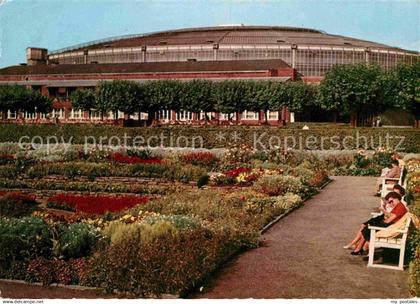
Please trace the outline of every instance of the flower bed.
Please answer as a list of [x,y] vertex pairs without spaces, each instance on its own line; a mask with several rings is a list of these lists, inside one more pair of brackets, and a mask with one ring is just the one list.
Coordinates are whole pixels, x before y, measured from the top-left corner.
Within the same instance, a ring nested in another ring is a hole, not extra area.
[[111,156],[111,160],[112,160],[118,163],[133,164],[160,164],[162,163],[162,159],[158,158],[153,158],[143,159],[137,156],[130,156],[124,155],[120,153],[115,153]]
[[[407,182],[407,189],[406,199],[409,204],[409,208],[411,213],[416,216],[420,218],[420,159],[411,159],[406,162],[407,176],[406,174]],[[411,256],[410,255],[411,260],[409,270],[409,282],[410,292],[413,296],[420,297],[420,264],[419,260],[420,256],[420,230],[413,229],[411,234],[409,236],[409,245]]]
[[211,167],[215,165],[218,159],[217,158],[213,153],[209,152],[193,152],[191,153],[187,153],[180,156],[181,161],[185,163],[194,165],[198,166]]
[[10,154],[0,154],[0,165],[9,164],[7,163],[12,163],[16,160],[15,159],[14,155]]
[[35,195],[28,195],[16,192],[5,192],[0,194],[0,216],[4,216],[17,217],[25,216],[31,214],[36,208],[38,204],[36,201]]
[[[303,199],[314,193],[307,189],[318,187],[326,178],[325,171],[317,170],[318,162],[312,161],[305,164],[297,156],[290,166],[285,163],[290,155],[273,155],[265,159],[251,150],[240,147],[225,158],[206,152],[194,152],[165,157],[165,162],[160,158],[152,158],[152,154],[146,151],[126,151],[122,153],[92,152],[80,157],[77,149],[70,153],[62,153],[64,161],[45,163],[38,161],[25,164],[17,174],[18,179],[4,176],[0,183],[1,187],[53,190],[107,191],[115,193],[128,190],[139,193],[147,190],[134,188],[138,186],[147,187],[149,193],[158,191],[161,196],[155,200],[150,200],[146,197],[126,196],[103,196],[59,194],[49,199],[47,206],[72,211],[68,212],[49,209],[32,213],[31,219],[25,219],[37,229],[43,229],[45,237],[45,253],[20,257],[19,263],[8,263],[6,272],[0,272],[0,276],[49,283],[77,284],[100,287],[110,292],[119,291],[145,297],[160,295],[165,293],[182,294],[196,287],[215,270],[234,254],[239,251],[258,246],[261,229],[274,219],[301,204]],[[230,184],[253,187],[244,188],[234,187],[230,189],[214,187],[199,189],[186,185],[175,184],[170,192],[157,186],[154,190],[148,185],[132,182],[125,177],[157,178],[161,181],[201,182],[196,184],[202,186],[209,182],[219,185]],[[14,253],[6,247],[0,261]],[[8,242],[7,235],[0,236],[0,241]],[[124,182],[113,182],[113,177]],[[14,222],[6,228],[13,229]],[[16,231],[16,236],[20,235],[22,231]],[[221,172],[208,174],[213,170]],[[61,182],[54,180],[57,176]],[[22,224],[19,229],[25,230]],[[18,244],[22,249],[24,244]]]
[[[35,231],[42,229],[43,233],[37,254],[19,257],[18,264],[11,260],[5,264],[4,272],[0,270],[0,277],[24,279],[43,283],[47,285],[53,282],[101,287],[110,292],[118,291],[133,294],[137,296],[148,297],[169,293],[182,295],[198,284],[234,254],[241,250],[258,246],[260,231],[270,220],[302,203],[300,196],[292,193],[277,197],[270,197],[247,189],[243,191],[234,192],[217,189],[194,190],[177,192],[145,204],[147,198],[115,197],[58,195],[49,202],[72,207],[75,211],[90,212],[90,216],[85,213],[75,213],[72,219],[47,212],[37,212],[22,222],[27,226],[19,225],[13,235],[20,235],[25,226]],[[0,251],[0,260],[15,253],[5,246],[3,254]],[[13,229],[17,221],[4,220],[8,225],[2,230]],[[134,206],[120,213],[100,215],[106,211],[117,211]],[[0,235],[0,242],[8,243],[8,235]],[[25,248],[25,244],[16,243],[16,249]],[[30,227],[25,223],[33,223]]]
[[107,212],[115,212],[141,204],[147,203],[148,199],[147,197],[126,196],[114,197],[116,196],[81,196],[65,194],[59,194],[49,199],[47,206],[55,208],[59,208],[65,210],[69,210],[91,214],[103,214]]

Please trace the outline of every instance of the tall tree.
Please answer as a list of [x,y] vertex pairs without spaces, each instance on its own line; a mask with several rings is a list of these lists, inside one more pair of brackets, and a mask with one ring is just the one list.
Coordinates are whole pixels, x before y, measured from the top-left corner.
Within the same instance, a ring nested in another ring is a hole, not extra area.
[[44,96],[39,92],[34,91],[30,91],[26,100],[26,103],[25,110],[30,113],[49,113],[52,109],[52,103],[51,99],[45,96]]
[[0,86],[0,110],[3,112],[3,116],[9,110],[11,111],[35,113],[36,112],[43,113],[48,113],[51,109],[51,100],[47,97],[43,96],[38,92],[34,91],[23,86],[15,85],[9,86]]
[[319,91],[317,98],[317,103],[323,110],[338,111],[344,113],[349,114],[351,118],[351,125],[356,126],[360,124],[364,125],[369,118],[383,110],[389,105],[383,93],[382,87],[383,83],[383,72],[379,66],[373,65],[357,64],[355,65],[336,65],[328,72],[320,84]]
[[102,116],[109,111],[113,111],[116,116],[117,111],[121,111],[127,114],[132,114],[139,109],[139,103],[143,102],[143,97],[140,90],[139,85],[134,82],[130,81],[120,80],[110,82],[108,81],[101,81],[97,88],[96,97],[96,108],[101,111]]
[[206,80],[195,79],[188,82],[182,83],[180,93],[179,99],[180,103],[180,107],[184,110],[189,111],[195,113],[205,112],[209,112],[214,111],[214,105],[212,96],[213,90],[213,82]]
[[253,82],[246,82],[246,88],[244,88],[244,92],[246,92],[246,97],[245,97],[247,109],[256,112],[262,111],[264,114],[264,119],[267,124],[268,120],[268,111],[278,111],[280,107],[277,107],[276,103],[278,99],[278,86],[281,84],[277,82],[265,81],[257,81]]
[[[215,108],[218,112],[227,114],[238,113],[242,112],[247,109],[247,105],[245,99],[244,85],[241,81],[233,80],[228,80],[216,84],[213,96],[215,101]],[[236,115],[236,120],[238,120],[238,115]],[[229,119],[233,119],[230,116]]]
[[284,87],[285,93],[287,100],[285,104],[289,109],[290,111],[300,113],[306,108],[310,106],[314,102],[315,96],[315,91],[316,91],[315,87],[301,81],[296,82],[292,82],[286,83]]
[[390,82],[389,86],[390,90],[390,98],[394,99],[396,106],[397,106],[409,112],[414,116],[415,122],[415,127],[420,127],[420,61],[416,61],[413,65],[397,65],[394,69],[390,71]]
[[156,81],[152,81],[148,82],[145,86],[145,103],[147,103],[149,120],[152,121],[155,119],[156,112],[160,110],[170,110],[179,111],[181,107],[180,97],[182,85],[180,81],[172,80],[160,80]]
[[74,109],[81,110],[89,112],[89,118],[90,116],[92,108],[93,110],[96,106],[96,96],[94,91],[90,89],[77,89],[77,90],[73,92],[70,96],[70,101],[71,99],[72,106]]

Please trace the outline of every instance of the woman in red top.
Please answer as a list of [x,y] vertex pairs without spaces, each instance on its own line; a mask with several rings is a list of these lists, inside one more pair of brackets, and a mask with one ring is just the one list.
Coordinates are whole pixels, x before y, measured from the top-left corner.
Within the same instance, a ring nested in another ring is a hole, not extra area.
[[365,226],[361,232],[360,239],[358,245],[351,254],[354,255],[363,254],[363,248],[368,248],[368,243],[370,239],[370,230],[367,225],[382,227],[386,227],[396,222],[406,214],[407,210],[403,203],[401,203],[401,195],[396,192],[391,192],[386,195],[385,199],[388,203],[393,205],[392,211],[385,217],[380,219],[379,218],[373,218],[369,221],[365,223]]

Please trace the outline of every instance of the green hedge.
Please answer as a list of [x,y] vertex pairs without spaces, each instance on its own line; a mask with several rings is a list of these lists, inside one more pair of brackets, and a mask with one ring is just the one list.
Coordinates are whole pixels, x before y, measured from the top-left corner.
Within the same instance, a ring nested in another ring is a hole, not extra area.
[[[93,143],[93,137],[99,145],[101,136],[103,145],[119,143],[115,138],[110,142],[110,137],[117,136],[123,144],[125,135],[128,146],[132,144],[135,137],[140,136],[152,146],[176,147],[178,138],[180,146],[212,148],[222,148],[234,143],[236,137],[237,143],[250,145],[260,149],[269,148],[271,139],[271,146],[283,145],[288,136],[288,147],[293,146],[291,136],[295,138],[296,144],[295,148],[303,147],[304,149],[313,150],[321,148],[321,138],[325,137],[323,149],[344,149],[343,142],[347,135],[355,138],[346,140],[347,149],[354,149],[365,148],[365,139],[360,139],[358,147],[355,140],[364,136],[367,140],[369,149],[385,146],[388,140],[390,149],[396,149],[400,151],[416,153],[420,152],[420,133],[417,129],[365,128],[350,128],[338,125],[336,129],[334,125],[310,125],[310,130],[304,130],[290,126],[286,128],[239,126],[208,126],[204,127],[196,126],[165,126],[153,128],[127,128],[114,126],[94,125],[0,125],[0,142],[17,142],[24,136],[29,136],[22,141],[27,142],[39,135],[46,144],[48,136],[55,136],[61,140],[75,144]],[[317,143],[311,144],[306,144],[307,139],[312,136]],[[399,147],[397,146],[403,136],[403,141]],[[179,136],[185,136],[187,140]],[[41,141],[37,137],[36,142]]]

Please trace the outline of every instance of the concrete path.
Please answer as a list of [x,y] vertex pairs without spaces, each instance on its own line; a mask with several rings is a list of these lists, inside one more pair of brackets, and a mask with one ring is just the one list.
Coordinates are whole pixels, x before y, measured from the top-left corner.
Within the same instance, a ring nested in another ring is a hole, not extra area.
[[254,250],[247,251],[221,270],[203,291],[190,296],[194,298],[405,298],[409,297],[407,286],[407,272],[366,267],[367,261],[361,256],[351,256],[350,251],[342,248],[353,236],[362,222],[370,217],[370,213],[378,204],[378,198],[372,196],[376,178],[368,177],[333,177],[334,181],[319,194],[306,202],[305,206],[293,212],[270,229],[264,236],[263,246]]

